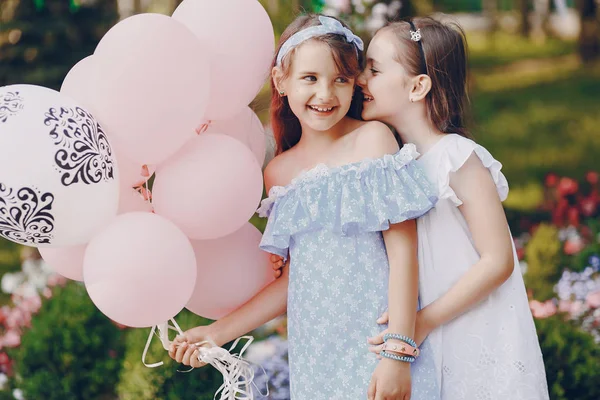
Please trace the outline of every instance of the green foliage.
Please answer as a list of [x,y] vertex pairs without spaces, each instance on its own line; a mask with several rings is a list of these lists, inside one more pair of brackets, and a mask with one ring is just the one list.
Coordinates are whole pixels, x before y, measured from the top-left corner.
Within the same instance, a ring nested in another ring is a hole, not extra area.
[[559,278],[562,272],[561,261],[561,243],[558,238],[558,231],[556,227],[546,224],[541,224],[536,230],[528,244],[526,250],[526,259],[528,267],[525,276],[525,283],[527,288],[532,291],[537,300],[544,301],[554,297],[554,292],[553,288],[554,284]]
[[74,7],[75,2],[67,0],[48,0],[42,1],[17,0],[9,2],[2,2],[2,11],[0,15],[0,86],[18,83],[34,84],[59,89],[62,81],[71,67],[81,59],[93,53],[96,45],[107,30],[118,21],[117,0],[102,0]]
[[563,315],[556,315],[546,319],[536,320],[538,335],[544,358],[547,380],[549,382],[550,398],[554,400],[596,400],[600,398],[600,352],[600,348],[589,334],[583,332],[569,321],[565,321]]
[[[3,238],[0,238],[0,280],[4,274],[8,272],[15,272],[21,269],[20,246]],[[7,294],[0,291],[0,306],[8,303],[10,299],[10,295]]]
[[[221,374],[211,366],[195,369],[188,373],[177,372],[177,369],[185,370],[189,367],[181,366],[169,358],[167,353],[163,348],[158,338],[154,339],[147,355],[146,362],[153,363],[157,361],[164,361],[165,365],[155,368],[148,368],[141,362],[142,352],[150,330],[146,329],[135,329],[129,331],[127,335],[125,358],[117,390],[120,400],[177,400],[181,399],[212,400],[215,393],[222,382]],[[184,330],[200,325],[207,324],[208,321],[185,310],[176,317],[177,321]]]
[[21,346],[14,351],[15,371],[18,378],[17,386],[23,390],[26,399],[62,400],[97,399],[112,392],[116,383],[123,353],[123,333],[96,308],[87,294],[83,285],[76,283],[71,283],[62,288],[55,288],[53,297],[49,300],[45,301],[40,311],[32,320],[32,326],[23,334]]
[[11,391],[7,390],[6,389],[0,390],[0,400],[14,400],[14,396],[13,396]]

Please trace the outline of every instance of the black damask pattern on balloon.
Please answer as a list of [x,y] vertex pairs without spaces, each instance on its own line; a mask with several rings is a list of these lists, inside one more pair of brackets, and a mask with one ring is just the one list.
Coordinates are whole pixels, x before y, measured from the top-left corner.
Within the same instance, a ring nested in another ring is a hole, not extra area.
[[14,189],[0,182],[0,236],[12,241],[26,245],[50,244],[53,237],[52,233],[54,229],[54,217],[52,214],[52,207],[54,200],[54,195],[51,193],[41,193],[29,187],[23,187],[18,189]]
[[0,123],[5,123],[9,117],[16,115],[18,112],[24,108],[23,98],[21,97],[19,92],[15,91],[16,92],[8,92],[0,93]]
[[92,184],[115,178],[115,162],[113,158],[113,153],[105,133],[95,119],[85,110],[79,107],[71,108],[62,107],[58,108],[50,108],[45,117],[44,124],[52,128],[49,135],[60,149],[55,153],[55,161],[57,168],[61,174],[61,183],[66,186],[79,183]]

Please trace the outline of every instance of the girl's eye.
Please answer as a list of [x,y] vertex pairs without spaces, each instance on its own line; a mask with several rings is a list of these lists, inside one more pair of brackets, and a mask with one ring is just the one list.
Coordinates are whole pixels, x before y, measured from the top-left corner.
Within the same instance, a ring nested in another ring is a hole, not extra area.
[[348,81],[348,79],[344,77],[339,77],[336,79],[336,83],[347,83]]
[[313,82],[315,82],[317,80],[315,76],[309,75],[310,76],[306,76],[301,79],[308,81]]
[[374,68],[370,68],[370,72],[374,75],[378,73],[379,71]]

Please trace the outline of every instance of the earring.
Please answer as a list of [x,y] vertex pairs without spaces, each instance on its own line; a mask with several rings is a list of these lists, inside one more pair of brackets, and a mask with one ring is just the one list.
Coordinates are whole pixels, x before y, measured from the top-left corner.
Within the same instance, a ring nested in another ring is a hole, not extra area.
[[285,95],[285,91],[281,90],[279,92],[280,96],[284,96]]

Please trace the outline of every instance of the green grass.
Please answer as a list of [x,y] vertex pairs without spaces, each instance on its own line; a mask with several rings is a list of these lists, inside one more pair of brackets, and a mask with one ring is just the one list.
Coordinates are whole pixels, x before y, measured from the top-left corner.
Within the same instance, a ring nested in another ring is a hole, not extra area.
[[558,72],[555,80],[550,80],[544,77],[537,83],[533,82],[529,85],[512,87],[508,75],[505,82],[499,82],[499,87],[489,90],[478,90],[471,96],[474,118],[476,122],[475,134],[477,141],[493,152],[496,157],[504,163],[504,170],[512,185],[523,185],[541,181],[548,171],[579,178],[590,169],[600,169],[598,158],[600,151],[600,66],[588,69],[579,69],[565,72],[559,63],[556,67]]
[[467,39],[469,50],[469,59],[471,68],[492,68],[509,64],[522,60],[529,59],[538,59],[563,56],[574,52],[576,47],[576,42],[564,41],[552,38],[548,38],[544,43],[535,44],[519,35],[502,32],[498,32],[492,35],[488,35],[484,33],[467,33]]
[[467,37],[470,51],[471,85],[471,106],[474,122],[473,132],[476,140],[491,151],[504,165],[503,170],[512,188],[506,206],[519,209],[533,209],[541,202],[543,177],[550,171],[580,179],[587,170],[600,170],[600,163],[597,159],[600,149],[600,65],[583,68],[575,52],[576,43],[561,41],[550,38],[539,45],[517,35],[498,33],[491,37],[484,34],[470,33]]

